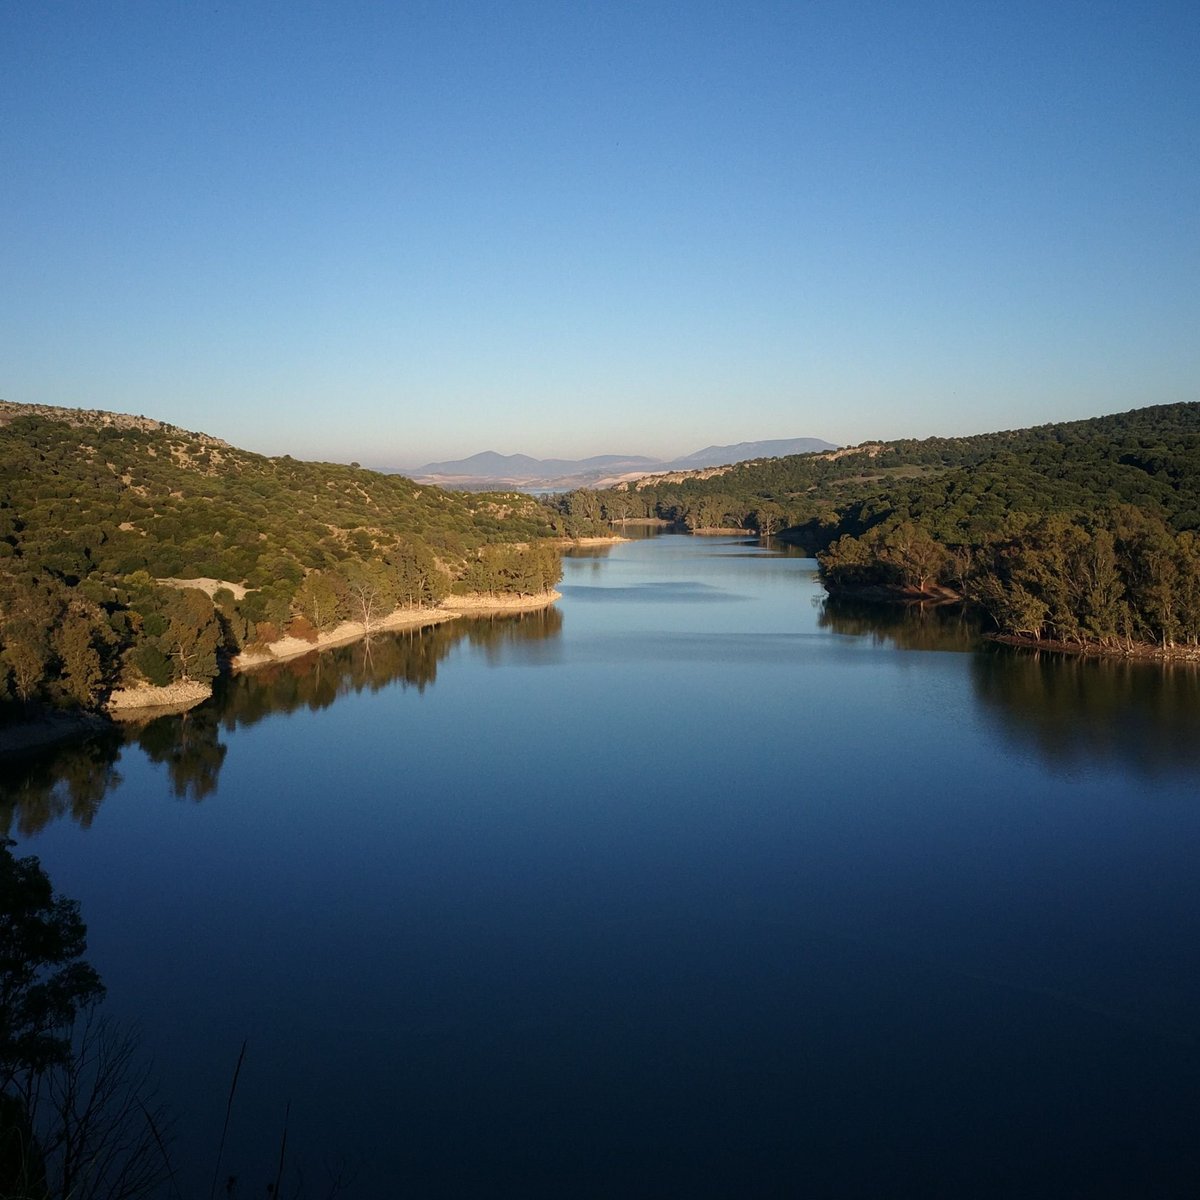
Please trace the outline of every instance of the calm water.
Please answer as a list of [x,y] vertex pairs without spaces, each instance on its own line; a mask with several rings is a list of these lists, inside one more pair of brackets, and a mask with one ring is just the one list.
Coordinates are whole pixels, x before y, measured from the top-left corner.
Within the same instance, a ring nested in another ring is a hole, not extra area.
[[248,1040],[226,1165],[251,1197],[272,1177],[285,1104],[305,1196],[324,1196],[326,1173],[348,1163],[357,1196],[1180,1196],[1200,1193],[1200,678],[1193,672],[1038,659],[983,646],[959,619],[826,603],[809,561],[736,542],[668,536],[569,558],[561,605],[546,614],[386,638],[236,681],[204,709],[147,726],[123,746],[92,746],[18,782],[19,800],[2,814],[23,851],[39,854],[59,889],[81,900],[111,1013],[138,1022],[181,1128],[178,1155],[188,1197],[206,1195],[234,1062]]

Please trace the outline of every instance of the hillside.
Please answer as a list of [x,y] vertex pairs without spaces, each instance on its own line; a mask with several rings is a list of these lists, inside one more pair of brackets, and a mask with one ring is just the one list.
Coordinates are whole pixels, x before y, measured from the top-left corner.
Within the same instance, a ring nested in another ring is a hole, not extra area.
[[[434,603],[453,587],[520,592],[557,575],[556,554],[538,547],[539,540],[564,535],[570,525],[526,495],[454,493],[350,466],[271,458],[235,448],[222,440],[138,416],[0,403],[0,701],[47,699],[93,704],[120,680],[211,677],[219,654],[234,652],[303,618],[317,630],[346,615],[369,615],[381,605]],[[161,586],[156,580],[203,577],[241,586],[216,592],[217,605],[197,591]]]
[[787,535],[816,549],[843,533],[862,530],[892,514],[916,511],[947,534],[985,528],[1009,511],[1070,511],[1094,507],[1098,503],[1131,503],[1160,508],[1177,529],[1200,525],[1200,404],[1177,404],[1072,422],[963,437],[873,442],[828,452],[746,462],[702,474],[640,479],[604,490],[562,497],[559,507],[582,518],[606,520],[657,517],[690,527],[731,526]]
[[823,454],[744,463],[704,478],[639,481],[602,492],[575,492],[561,498],[560,507],[578,520],[609,521],[654,517],[697,529],[732,526],[785,537],[819,553],[827,586],[869,595],[958,597],[982,606],[1002,634],[1031,642],[1130,653],[1151,645],[1163,654],[1200,643],[1200,403],[1157,406],[1086,420],[974,436],[872,443]]

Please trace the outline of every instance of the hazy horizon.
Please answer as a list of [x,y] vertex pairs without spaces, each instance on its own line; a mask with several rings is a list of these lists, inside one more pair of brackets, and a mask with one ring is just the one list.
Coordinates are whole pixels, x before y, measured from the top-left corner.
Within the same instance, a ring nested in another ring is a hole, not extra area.
[[73,3],[2,10],[5,284],[0,296],[0,397],[145,414],[268,454],[413,467],[490,450],[542,458],[621,453],[669,457],[756,438],[817,437],[833,442],[989,432],[1199,398],[1200,272],[1200,9],[1187,3],[1005,6],[652,3],[635,7],[460,3],[431,6],[135,6]]

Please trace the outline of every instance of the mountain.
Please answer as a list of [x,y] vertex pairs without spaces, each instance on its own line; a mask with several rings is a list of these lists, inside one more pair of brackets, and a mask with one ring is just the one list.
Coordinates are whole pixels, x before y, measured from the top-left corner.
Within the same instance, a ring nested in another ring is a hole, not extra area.
[[403,471],[418,482],[462,490],[490,490],[498,487],[541,490],[585,485],[581,481],[592,483],[606,477],[632,472],[640,474],[655,468],[656,460],[635,455],[600,455],[582,459],[537,459],[521,454],[505,455],[490,450],[459,460],[429,463],[413,471]]
[[743,442],[732,445],[711,446],[687,456],[673,460],[663,469],[675,471],[727,465],[750,460],[830,451],[838,448],[833,444],[818,438],[794,438]]
[[834,450],[833,444],[812,437],[746,442],[725,446],[711,446],[687,456],[667,461],[634,455],[599,455],[581,459],[538,459],[522,454],[505,455],[492,451],[481,452],[464,459],[430,463],[411,471],[402,472],[419,482],[460,490],[487,490],[499,487],[541,491],[569,490],[580,487],[603,487],[619,481],[651,474],[731,464],[749,459]]

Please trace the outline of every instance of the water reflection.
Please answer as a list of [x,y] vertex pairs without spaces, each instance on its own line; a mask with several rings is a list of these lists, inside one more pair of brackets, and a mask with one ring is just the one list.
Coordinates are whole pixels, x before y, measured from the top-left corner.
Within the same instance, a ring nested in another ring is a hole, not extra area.
[[877,645],[891,645],[904,650],[971,651],[981,646],[981,632],[979,619],[958,605],[934,604],[882,604],[838,596],[826,596],[819,600],[818,626],[841,635],[868,637]]
[[85,742],[32,758],[7,769],[0,790],[0,830],[6,835],[26,839],[56,821],[67,817],[85,829],[90,826],[106,793],[122,781],[115,767],[123,740],[118,731],[91,738]]
[[873,644],[901,649],[970,652],[971,681],[980,712],[1016,752],[1034,754],[1044,765],[1056,770],[1104,764],[1150,778],[1200,771],[1200,672],[1193,666],[1078,657],[1011,649],[983,640],[979,620],[954,605],[885,605],[839,597],[821,598],[818,625],[838,634],[870,638]]
[[227,749],[222,734],[253,725],[271,715],[328,708],[341,696],[397,685],[422,691],[436,682],[439,667],[455,645],[463,642],[483,654],[490,665],[545,662],[553,659],[562,626],[562,613],[553,607],[542,611],[454,621],[418,630],[378,635],[357,643],[307,655],[252,672],[221,678],[211,700],[188,712],[133,722],[83,743],[13,764],[0,783],[0,831],[27,838],[64,817],[88,828],[106,794],[122,782],[117,766],[127,745],[137,746],[152,763],[165,766],[170,794],[197,803],[216,792]]
[[1046,765],[1059,770],[1078,765],[1112,764],[1149,778],[1200,771],[1200,671],[1185,664],[1161,664],[1102,659],[1087,659],[998,648],[978,655],[971,664],[974,692],[983,713],[992,718],[1011,745],[1022,751],[1035,753]]
[[211,702],[184,713],[163,716],[143,724],[130,727],[126,737],[141,748],[151,762],[166,765],[171,795],[198,803],[216,791],[219,773],[225,758],[227,748],[220,738],[219,708]]
[[473,649],[480,651],[489,666],[520,664],[537,665],[560,661],[562,648],[560,636],[564,618],[558,608],[552,606],[541,610],[493,617],[482,617],[463,623],[464,627],[457,631]]

